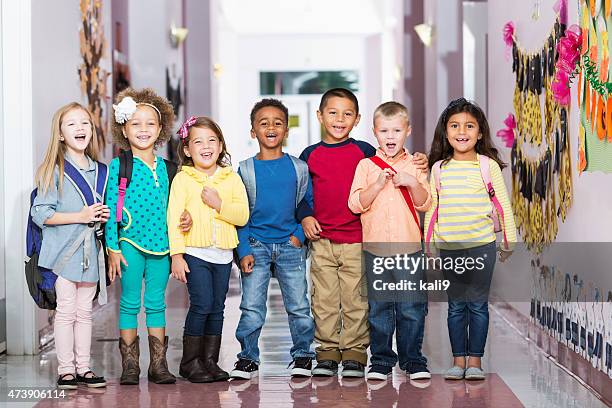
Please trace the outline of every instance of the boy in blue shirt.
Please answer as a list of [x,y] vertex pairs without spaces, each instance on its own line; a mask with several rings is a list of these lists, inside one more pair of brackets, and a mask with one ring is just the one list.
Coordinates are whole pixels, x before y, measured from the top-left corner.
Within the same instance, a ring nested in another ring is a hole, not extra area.
[[293,362],[292,376],[310,376],[314,354],[310,349],[314,334],[314,323],[310,313],[306,268],[305,235],[295,213],[298,205],[303,199],[312,208],[312,188],[306,163],[282,151],[282,143],[288,132],[288,110],[280,101],[273,99],[263,99],[254,106],[251,112],[251,137],[258,140],[260,153],[240,163],[239,173],[245,185],[249,201],[250,215],[248,223],[238,230],[239,244],[237,250],[240,261],[242,292],[241,317],[235,334],[242,347],[234,368],[229,376],[233,378],[250,379],[258,374],[259,356],[258,340],[266,317],[267,293],[273,267],[280,286],[284,304],[289,317],[289,324],[293,345],[290,351]]

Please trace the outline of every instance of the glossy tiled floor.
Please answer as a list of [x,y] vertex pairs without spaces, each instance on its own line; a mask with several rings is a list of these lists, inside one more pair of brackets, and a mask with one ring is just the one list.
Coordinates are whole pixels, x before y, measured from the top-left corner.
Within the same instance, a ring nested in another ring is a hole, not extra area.
[[[361,379],[291,379],[288,374],[290,339],[287,322],[277,284],[273,281],[270,293],[268,319],[260,341],[262,352],[261,376],[257,380],[196,385],[179,378],[176,385],[163,386],[147,383],[146,376],[148,361],[145,332],[141,330],[141,364],[144,375],[138,387],[119,386],[117,382],[121,369],[116,340],[118,335],[116,324],[118,305],[114,302],[99,310],[95,316],[94,337],[92,354],[94,369],[108,378],[109,384],[106,389],[93,390],[81,389],[71,393],[68,399],[59,401],[43,400],[37,406],[78,407],[82,406],[119,407],[153,406],[252,407],[306,407],[310,406],[365,407],[495,407],[601,407],[605,406],[575,380],[548,360],[532,343],[526,341],[495,312],[491,312],[491,323],[484,367],[489,374],[486,381],[478,383],[444,381],[441,374],[449,365],[450,347],[447,336],[445,304],[431,303],[427,322],[424,350],[434,377],[428,382],[411,382],[397,369],[389,382],[367,383]],[[57,364],[54,349],[37,356],[5,356],[0,359],[0,389],[8,387],[43,387],[55,385]],[[181,356],[182,330],[187,304],[186,289],[173,281],[168,288],[168,331],[170,336],[169,363],[171,369],[176,375]],[[221,367],[232,368],[239,346],[233,335],[239,316],[239,285],[234,277],[227,301]],[[34,404],[23,403],[19,406],[30,406]]]

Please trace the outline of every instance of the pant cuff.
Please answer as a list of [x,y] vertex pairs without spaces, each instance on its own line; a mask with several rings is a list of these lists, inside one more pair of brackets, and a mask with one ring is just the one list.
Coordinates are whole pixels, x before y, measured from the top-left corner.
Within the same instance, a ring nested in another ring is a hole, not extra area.
[[467,355],[469,357],[475,357],[482,358],[484,354],[485,353],[474,353],[468,352]]
[[461,353],[453,353],[453,357],[467,357],[467,353],[463,352]]
[[315,357],[315,353],[314,352],[306,351],[296,351],[292,357],[293,358],[300,358],[304,357],[313,358]]
[[331,360],[336,362],[339,363],[342,359],[342,355],[339,350],[325,350],[323,351],[317,351],[316,353],[316,357],[317,361]]
[[342,351],[341,356],[343,361],[351,360],[356,361],[364,365],[368,364],[367,363],[367,353],[365,352],[356,351],[352,350],[346,350]]

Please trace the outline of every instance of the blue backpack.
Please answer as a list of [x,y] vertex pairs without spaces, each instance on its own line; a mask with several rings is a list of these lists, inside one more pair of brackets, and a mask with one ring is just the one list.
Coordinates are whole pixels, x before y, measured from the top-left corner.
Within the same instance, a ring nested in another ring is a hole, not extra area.
[[[30,212],[28,216],[26,239],[26,250],[25,275],[30,294],[39,308],[54,310],[57,305],[56,301],[55,284],[57,276],[52,270],[38,266],[38,260],[42,245],[43,236],[41,228],[32,221],[31,209],[39,189],[34,189],[30,196]],[[90,206],[97,202],[103,202],[108,170],[106,165],[96,162],[96,185],[94,191],[82,174],[69,161],[64,160],[64,175],[75,187],[80,194],[84,204]],[[89,223],[89,228],[96,228],[96,237],[100,245],[104,244],[103,229],[99,224]],[[80,245],[83,239],[78,239],[70,247],[62,259],[66,260],[70,258]],[[100,275],[106,275],[105,271],[100,271]],[[98,291],[102,290],[98,281]],[[61,271],[62,266],[55,265]],[[106,293],[104,286],[104,294]]]

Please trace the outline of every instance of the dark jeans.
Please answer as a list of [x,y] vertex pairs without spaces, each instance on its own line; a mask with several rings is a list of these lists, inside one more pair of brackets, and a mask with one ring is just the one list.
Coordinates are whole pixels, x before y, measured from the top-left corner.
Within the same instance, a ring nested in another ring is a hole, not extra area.
[[193,256],[186,254],[184,256],[190,271],[187,275],[187,286],[189,294],[190,304],[185,323],[184,334],[191,336],[214,335],[221,335],[223,326],[226,294],[228,290],[231,267],[231,262],[227,264],[214,264]]
[[450,280],[450,286],[447,291],[448,299],[448,315],[447,322],[453,357],[469,356],[478,357],[483,357],[487,337],[489,321],[488,298],[496,257],[496,242],[491,243],[472,248],[456,250],[441,250],[440,255],[443,259],[452,258],[454,265],[459,265],[455,262],[460,258],[465,258],[481,259],[482,268],[474,267],[460,274],[452,270],[443,269],[444,278]]
[[[402,291],[395,293],[379,294],[383,298],[395,298],[395,301],[385,301],[369,300],[369,315],[371,364],[392,367],[399,361],[399,365],[402,370],[407,370],[410,364],[427,365],[427,360],[421,351],[423,340],[425,324],[425,318],[428,312],[427,297],[423,291],[416,290],[410,292]],[[405,279],[416,283],[418,289],[420,280],[425,280],[424,268],[420,267],[411,274],[403,270],[389,270],[379,276],[386,282],[400,282]],[[365,251],[364,253],[366,265],[372,265],[375,255]],[[397,355],[392,348],[394,331],[396,337]],[[418,259],[422,256],[422,251],[412,255]],[[372,274],[368,273],[368,280],[374,279]],[[369,292],[373,287],[373,283],[369,282]]]

